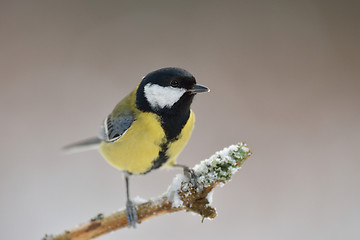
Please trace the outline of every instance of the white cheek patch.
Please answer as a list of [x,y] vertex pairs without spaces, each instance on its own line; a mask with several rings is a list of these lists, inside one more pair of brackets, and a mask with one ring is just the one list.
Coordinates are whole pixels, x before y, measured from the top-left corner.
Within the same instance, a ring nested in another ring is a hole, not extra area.
[[186,91],[186,90],[181,88],[165,87],[160,86],[156,84],[153,84],[149,83],[145,85],[144,89],[144,93],[147,100],[153,109],[161,108],[159,109],[161,109],[166,107],[171,108],[181,97]]

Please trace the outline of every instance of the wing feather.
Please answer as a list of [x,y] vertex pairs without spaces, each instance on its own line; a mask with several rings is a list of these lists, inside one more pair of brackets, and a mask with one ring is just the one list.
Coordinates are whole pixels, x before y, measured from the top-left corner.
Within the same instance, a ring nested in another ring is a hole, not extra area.
[[132,114],[128,114],[116,119],[112,119],[111,115],[108,116],[104,121],[100,128],[100,132],[99,136],[103,141],[108,142],[112,142],[116,141],[122,137],[130,127],[132,124],[134,120],[134,118]]

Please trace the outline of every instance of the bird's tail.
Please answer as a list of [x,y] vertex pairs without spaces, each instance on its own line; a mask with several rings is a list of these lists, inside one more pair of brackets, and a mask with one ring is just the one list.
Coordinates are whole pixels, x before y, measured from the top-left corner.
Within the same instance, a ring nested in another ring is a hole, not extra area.
[[74,143],[63,147],[63,150],[67,153],[71,154],[72,153],[76,153],[85,151],[98,149],[99,146],[102,140],[96,137],[92,137],[94,138],[91,138]]

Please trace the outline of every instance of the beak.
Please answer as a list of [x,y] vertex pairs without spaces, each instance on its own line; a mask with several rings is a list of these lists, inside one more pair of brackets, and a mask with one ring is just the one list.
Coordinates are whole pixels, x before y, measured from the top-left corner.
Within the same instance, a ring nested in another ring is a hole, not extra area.
[[208,92],[211,90],[205,86],[200,85],[196,84],[197,85],[194,85],[192,89],[187,90],[187,92],[194,94],[199,93]]

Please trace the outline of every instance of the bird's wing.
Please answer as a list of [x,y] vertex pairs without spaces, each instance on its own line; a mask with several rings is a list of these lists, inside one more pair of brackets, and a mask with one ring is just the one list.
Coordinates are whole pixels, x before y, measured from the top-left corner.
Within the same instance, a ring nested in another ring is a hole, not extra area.
[[102,141],[109,142],[113,142],[117,140],[123,136],[129,128],[134,120],[133,114],[129,113],[125,114],[122,111],[120,118],[119,116],[112,120],[111,114],[106,118],[100,128],[100,132],[98,137],[94,137],[65,146],[63,150],[68,153],[74,153],[81,152],[98,148],[98,147]]
[[106,118],[100,128],[99,138],[104,141],[107,142],[113,142],[121,138],[131,126],[134,120],[134,118],[133,114],[129,113],[128,114],[120,116],[120,117],[113,118],[111,114]]

